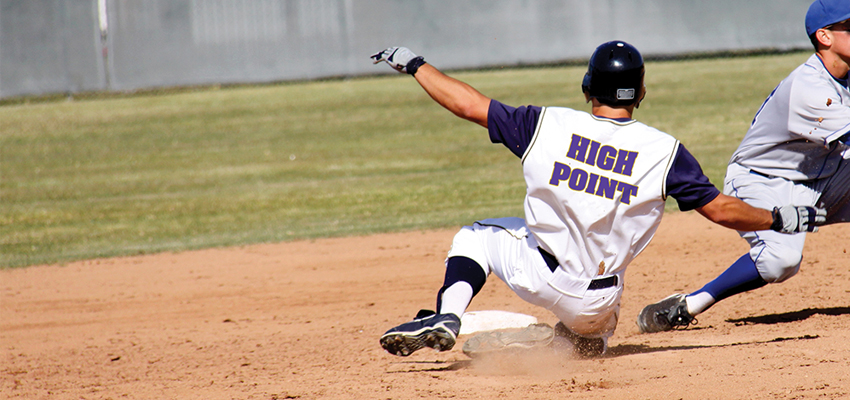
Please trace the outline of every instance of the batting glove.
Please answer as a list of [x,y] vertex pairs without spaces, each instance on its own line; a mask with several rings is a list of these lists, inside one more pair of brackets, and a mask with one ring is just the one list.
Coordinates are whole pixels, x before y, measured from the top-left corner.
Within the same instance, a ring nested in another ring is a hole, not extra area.
[[823,225],[826,221],[826,210],[814,207],[804,206],[795,206],[788,205],[781,207],[775,207],[773,211],[774,220],[771,229],[782,233],[789,234],[803,232],[817,232],[818,226]]
[[411,75],[415,74],[420,66],[425,63],[424,58],[415,54],[405,47],[391,47],[370,56],[375,64],[385,61],[393,68],[400,72],[405,72]]

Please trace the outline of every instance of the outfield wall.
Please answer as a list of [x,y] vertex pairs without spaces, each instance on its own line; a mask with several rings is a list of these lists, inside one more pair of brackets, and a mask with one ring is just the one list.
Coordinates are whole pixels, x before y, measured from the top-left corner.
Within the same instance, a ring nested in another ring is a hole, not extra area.
[[617,38],[631,42],[646,55],[660,56],[694,53],[768,49],[787,50],[811,47],[802,24],[809,0],[309,0],[0,0],[0,97],[107,90],[123,91],[154,87],[282,81],[393,72],[371,65],[368,55],[391,45],[405,45],[443,69],[547,63],[588,58],[597,44]]

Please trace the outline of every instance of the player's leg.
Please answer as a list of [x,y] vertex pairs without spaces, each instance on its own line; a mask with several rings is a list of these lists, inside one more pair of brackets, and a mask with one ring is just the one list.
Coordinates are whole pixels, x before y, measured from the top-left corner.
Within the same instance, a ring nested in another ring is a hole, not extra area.
[[[738,232],[751,246],[750,252],[742,256],[720,275],[708,283],[702,288],[688,295],[682,294],[674,294],[656,303],[646,306],[638,316],[638,325],[642,333],[649,333],[687,327],[691,323],[695,321],[694,317],[704,311],[717,302],[734,295],[762,287],[768,283],[779,283],[796,274],[799,269],[806,234],[787,235],[771,231],[758,232]],[[815,203],[817,192],[809,187],[778,178],[770,178],[750,172],[732,164],[727,172],[725,191],[728,195],[736,196],[755,207],[771,209],[775,206],[787,204],[803,205]]]
[[[545,345],[557,335],[570,341],[578,353],[584,356],[597,356],[605,351],[608,337],[612,335],[617,322],[622,284],[586,291],[584,296],[568,296],[552,287],[553,272],[539,249],[538,244],[528,232],[524,220],[517,218],[501,218],[479,221],[474,227],[483,246],[490,271],[505,283],[514,293],[527,302],[550,310],[560,321],[548,336],[538,325],[516,332],[493,336],[486,343],[489,352],[492,343],[496,342],[525,349]],[[483,349],[467,349],[466,344],[464,350],[468,353]]]
[[693,317],[708,309],[711,305],[728,297],[767,285],[766,281],[761,277],[754,262],[748,253],[743,255],[725,271],[719,276],[704,286],[699,290],[686,296],[687,313],[680,318]]
[[781,283],[796,274],[799,270],[805,239],[805,234],[786,235],[770,231],[759,232],[745,232],[740,235],[752,245],[749,253],[743,255],[718,277],[708,283],[702,288],[686,297],[688,315],[695,316],[703,312],[715,303],[731,296],[762,287],[770,283]]
[[441,314],[447,314],[451,313],[457,315],[458,317],[462,316],[472,299],[481,289],[486,281],[487,275],[485,271],[486,265],[482,266],[479,262],[465,256],[453,256],[446,259],[446,272],[443,285],[438,293],[436,311]]
[[[583,357],[594,357],[604,354],[607,349],[608,339],[613,335],[619,319],[620,301],[623,289],[622,280],[619,280],[618,284],[607,288],[599,289],[588,289],[582,298],[578,299],[568,296],[562,296],[558,302],[550,309],[560,320],[555,329],[558,336],[567,340],[571,343],[576,354]],[[575,312],[577,308],[581,312]]]
[[[778,283],[793,276],[799,269],[805,234],[789,235],[771,240],[763,237],[776,232],[768,231],[748,232],[744,235],[753,246],[750,252],[743,255],[721,274],[698,290],[690,294],[674,294],[656,303],[646,306],[638,316],[638,327],[643,334],[685,328],[696,321],[695,317],[719,301],[744,292],[760,288],[770,283]],[[754,245],[752,241],[758,241]]]
[[[756,232],[738,232],[750,244],[750,251],[739,258],[723,273],[699,290],[686,297],[687,314],[694,316],[706,310],[715,303],[731,296],[762,287],[769,283],[778,283],[784,281],[797,273],[800,265],[806,234],[804,233],[789,235],[767,230]],[[811,187],[778,178],[771,178],[751,172],[733,164],[728,168],[724,191],[728,194],[739,198],[755,207],[767,209],[787,204],[802,205],[814,205],[818,194]]]
[[393,355],[407,356],[424,347],[430,347],[442,352],[453,348],[460,330],[461,317],[473,298],[483,286],[489,273],[489,268],[480,241],[472,227],[467,226],[462,228],[454,237],[451,251],[446,261],[446,271],[443,285],[437,296],[437,312],[422,309],[414,320],[395,327],[387,331],[380,339],[381,346]]

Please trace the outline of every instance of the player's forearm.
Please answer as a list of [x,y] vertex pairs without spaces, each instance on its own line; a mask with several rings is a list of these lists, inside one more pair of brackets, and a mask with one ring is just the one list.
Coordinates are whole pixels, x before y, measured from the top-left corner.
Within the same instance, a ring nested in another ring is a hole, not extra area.
[[469,85],[444,74],[429,64],[423,64],[414,75],[416,79],[426,92],[438,103],[459,117],[476,123],[486,128],[490,99],[485,96]]
[[697,209],[700,214],[713,222],[725,227],[741,231],[757,231],[770,229],[774,221],[773,213],[768,210],[753,207],[742,201],[736,198],[721,194],[706,205]]

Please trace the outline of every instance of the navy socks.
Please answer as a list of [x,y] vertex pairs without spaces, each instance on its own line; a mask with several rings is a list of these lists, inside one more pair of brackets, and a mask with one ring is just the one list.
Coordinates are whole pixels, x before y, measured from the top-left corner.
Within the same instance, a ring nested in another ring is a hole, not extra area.
[[763,280],[759,274],[754,262],[750,257],[748,253],[741,257],[719,276],[707,284],[702,288],[688,296],[693,296],[705,291],[712,296],[716,302],[737,294],[759,288],[764,286],[768,283]]
[[487,276],[481,266],[476,262],[470,258],[459,256],[449,258],[446,264],[446,270],[444,283],[437,296],[437,312],[440,312],[442,305],[444,292],[458,282],[466,282],[472,289],[470,299],[480,291],[486,281]]

